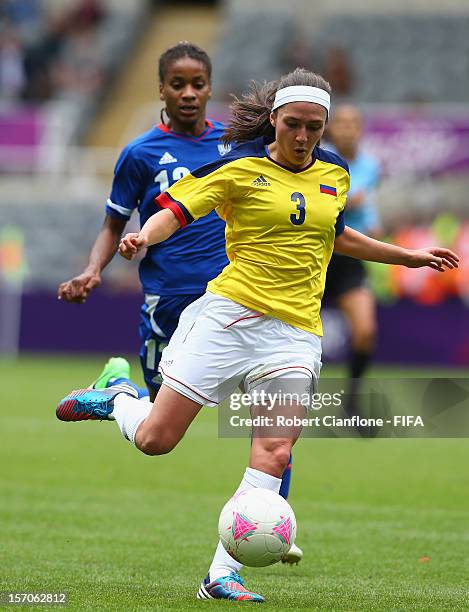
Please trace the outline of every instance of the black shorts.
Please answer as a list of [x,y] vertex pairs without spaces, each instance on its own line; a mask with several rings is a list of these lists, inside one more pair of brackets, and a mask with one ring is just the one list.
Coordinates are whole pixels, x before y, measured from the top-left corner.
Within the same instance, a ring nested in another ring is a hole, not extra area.
[[346,256],[337,254],[333,254],[327,272],[324,299],[329,302],[334,301],[351,290],[358,288],[367,286],[367,277],[365,268],[363,262],[360,260]]

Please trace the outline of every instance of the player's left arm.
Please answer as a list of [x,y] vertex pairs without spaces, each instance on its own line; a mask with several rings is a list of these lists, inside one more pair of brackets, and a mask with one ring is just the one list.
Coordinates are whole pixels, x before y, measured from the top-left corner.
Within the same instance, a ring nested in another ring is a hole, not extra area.
[[415,250],[407,249],[373,239],[349,227],[345,226],[344,230],[336,237],[334,249],[337,253],[359,259],[382,263],[402,265],[411,268],[415,268],[427,266],[441,272],[458,267],[459,257],[451,250],[440,247],[430,247]]

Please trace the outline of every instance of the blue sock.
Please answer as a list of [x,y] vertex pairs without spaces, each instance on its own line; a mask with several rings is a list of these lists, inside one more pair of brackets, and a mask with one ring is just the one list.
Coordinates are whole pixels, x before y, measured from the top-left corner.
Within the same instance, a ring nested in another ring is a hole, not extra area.
[[129,379],[123,377],[111,379],[108,384],[108,388],[119,384],[123,382],[133,387],[137,391],[139,399],[149,396],[148,389],[139,387]]
[[286,499],[288,498],[290,486],[291,476],[292,458],[292,454],[290,454],[289,462],[282,475],[282,480],[279,492],[279,495]]

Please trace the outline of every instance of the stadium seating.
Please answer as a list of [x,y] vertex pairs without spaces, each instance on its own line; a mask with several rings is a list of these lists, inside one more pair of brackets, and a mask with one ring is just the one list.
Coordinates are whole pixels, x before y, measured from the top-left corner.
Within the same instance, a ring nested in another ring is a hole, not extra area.
[[[250,78],[265,80],[278,76],[282,55],[292,31],[301,29],[312,48],[312,60],[317,70],[321,71],[327,51],[334,47],[342,47],[350,59],[354,80],[351,96],[354,100],[379,103],[418,101],[463,103],[469,98],[469,14],[401,14],[397,15],[367,14],[333,15],[323,18],[321,25],[308,33],[307,24],[294,23],[291,16],[280,13],[256,13],[246,11],[235,15],[230,21],[218,50],[217,91],[223,92],[243,84]],[[259,37],[260,23],[270,35]]]
[[[60,4],[49,0],[34,17],[34,21],[25,23],[14,10],[0,12],[0,16],[10,45],[16,52],[16,63],[12,66],[11,52],[3,54],[0,46],[1,81],[0,86],[0,116],[2,126],[20,125],[17,120],[18,111],[26,101],[28,110],[32,114],[42,111],[41,123],[47,131],[46,113],[54,117],[54,123],[61,122],[68,127],[62,132],[55,132],[64,145],[80,141],[88,127],[100,102],[107,92],[110,83],[123,64],[139,33],[149,9],[145,0],[129,3],[121,3],[110,0],[81,1],[77,0]],[[8,159],[9,155],[0,155],[0,171],[14,170]],[[0,146],[18,145],[13,135],[11,143],[2,135]],[[4,81],[14,68],[15,80]],[[24,163],[20,170],[35,170]]]
[[[252,79],[262,82],[276,78],[278,74],[278,65],[282,60],[282,52],[285,48],[295,24],[293,18],[282,13],[256,12],[238,13],[225,22],[224,28],[216,54],[217,60],[214,66],[214,76],[215,90],[220,97],[226,97],[227,93],[239,91],[245,88],[247,82]],[[268,36],[260,35],[260,32],[268,32]]]
[[316,35],[315,44],[316,49],[325,49],[332,44],[341,44],[350,55],[356,80],[353,96],[356,100],[372,102],[406,102],[416,100],[432,102],[466,102],[469,94],[469,76],[467,61],[469,54],[469,15],[372,15],[364,16],[335,17],[328,20]]

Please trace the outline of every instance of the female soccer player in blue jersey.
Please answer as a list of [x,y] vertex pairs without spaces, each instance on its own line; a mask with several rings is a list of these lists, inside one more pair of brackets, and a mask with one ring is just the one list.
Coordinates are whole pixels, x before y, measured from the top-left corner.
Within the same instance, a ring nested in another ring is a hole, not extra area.
[[[67,301],[82,303],[101,282],[101,273],[116,253],[123,230],[134,209],[138,210],[141,226],[156,211],[155,198],[178,180],[196,168],[225,154],[229,149],[220,142],[224,126],[206,118],[206,106],[211,93],[211,61],[206,52],[193,44],[182,42],[168,49],[159,59],[160,96],[165,105],[160,123],[131,142],[124,148],[117,162],[110,196],[107,202],[104,224],[91,250],[87,267],[81,274],[59,286],[58,297]],[[140,358],[145,381],[153,402],[159,387],[158,366],[162,350],[177,327],[180,314],[185,307],[203,294],[209,280],[215,277],[228,263],[225,248],[225,224],[216,213],[212,212],[192,225],[189,232],[176,234],[164,243],[150,247],[140,265],[140,278],[146,301],[141,310],[140,330],[141,342]]]
[[[226,242],[229,265],[208,285],[206,294],[183,311],[177,329],[163,355],[160,367],[164,382],[153,405],[136,400],[134,389],[127,386],[73,392],[57,406],[57,416],[63,420],[114,418],[124,436],[146,455],[168,454],[178,443],[204,404],[216,406],[241,384],[246,391],[297,390],[302,392],[313,389],[320,370],[321,344],[320,306],[327,267],[333,250],[362,259],[415,267],[428,266],[439,271],[457,266],[458,257],[448,249],[432,248],[413,251],[382,243],[345,226],[343,212],[349,186],[348,166],[341,158],[320,148],[318,143],[324,131],[330,107],[330,86],[321,76],[299,69],[276,82],[254,90],[234,104],[232,121],[226,138],[241,145],[222,159],[195,170],[157,198],[162,210],[150,217],[139,233],[127,234],[120,243],[120,253],[130,260],[140,249],[163,241],[185,226],[216,208],[227,224]],[[258,487],[279,491],[281,475],[289,459],[291,449],[301,431],[294,426],[269,434],[268,428],[254,432],[249,465],[237,491]],[[265,598],[246,589],[239,575],[240,566],[219,544],[208,575],[199,587],[198,597],[261,602]],[[289,415],[304,415],[304,405],[291,402]],[[262,406],[254,406],[255,414]]]

